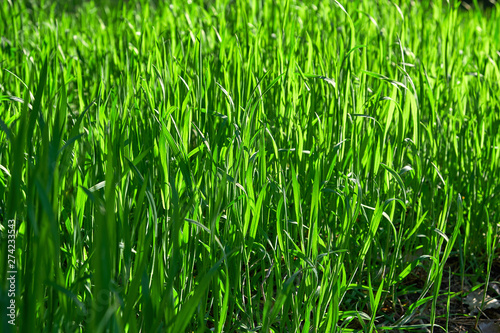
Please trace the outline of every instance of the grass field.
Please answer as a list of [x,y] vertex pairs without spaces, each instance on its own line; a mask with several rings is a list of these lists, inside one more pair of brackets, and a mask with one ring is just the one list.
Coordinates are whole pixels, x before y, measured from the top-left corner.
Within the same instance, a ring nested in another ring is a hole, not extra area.
[[0,5],[0,207],[1,233],[0,278],[1,332],[311,332],[458,331],[461,326],[471,330],[487,316],[493,320],[496,313],[479,300],[480,313],[473,315],[464,298],[473,291],[498,297],[492,288],[500,278],[499,237],[500,175],[500,16],[498,8],[464,10],[452,1],[369,1],[233,0],[105,3],[3,0]]

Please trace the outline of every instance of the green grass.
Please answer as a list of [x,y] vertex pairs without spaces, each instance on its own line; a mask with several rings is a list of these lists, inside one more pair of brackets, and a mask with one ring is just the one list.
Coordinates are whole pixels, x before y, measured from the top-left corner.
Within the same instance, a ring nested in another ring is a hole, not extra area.
[[[456,313],[449,302],[463,297],[470,288],[487,286],[498,254],[500,179],[500,17],[497,9],[464,11],[454,4],[437,1],[404,1],[399,5],[386,1],[221,1],[181,1],[152,5],[148,1],[70,5],[49,1],[4,1],[0,5],[0,184],[1,254],[0,259],[2,332],[248,332],[424,331],[445,329]],[[16,219],[16,327],[7,324],[8,219]],[[461,290],[450,291],[451,279],[460,280]]]

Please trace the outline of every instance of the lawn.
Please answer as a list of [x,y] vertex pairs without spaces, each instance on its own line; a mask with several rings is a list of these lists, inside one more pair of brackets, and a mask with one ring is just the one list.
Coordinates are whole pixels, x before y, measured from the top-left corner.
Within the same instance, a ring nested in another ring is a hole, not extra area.
[[475,1],[467,6],[451,1],[297,0],[234,0],[108,1],[4,0],[0,4],[0,332],[454,332],[499,327],[500,265],[499,231],[500,197],[500,7],[484,8]]

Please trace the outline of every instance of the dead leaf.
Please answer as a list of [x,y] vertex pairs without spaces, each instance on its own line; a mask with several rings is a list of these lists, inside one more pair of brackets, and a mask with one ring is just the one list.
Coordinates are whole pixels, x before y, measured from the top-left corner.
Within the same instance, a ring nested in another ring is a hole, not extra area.
[[486,294],[485,301],[482,309],[481,306],[483,299],[484,293],[484,289],[477,289],[477,290],[470,292],[465,299],[465,303],[468,305],[471,310],[470,315],[475,315],[480,311],[478,310],[480,307],[482,311],[489,309],[496,309],[500,308],[500,301]]
[[484,333],[500,333],[500,322],[492,320],[487,320],[489,321],[482,321],[478,326],[481,332]]

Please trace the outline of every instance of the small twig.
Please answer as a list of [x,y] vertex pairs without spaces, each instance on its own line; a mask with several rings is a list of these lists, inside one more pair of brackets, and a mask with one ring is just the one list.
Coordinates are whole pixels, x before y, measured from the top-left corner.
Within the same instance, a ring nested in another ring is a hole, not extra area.
[[265,304],[266,300],[266,299],[264,291],[264,285],[269,277],[271,273],[275,263],[273,258],[271,266],[268,270],[267,268],[267,273],[261,285],[261,291],[263,298]]

